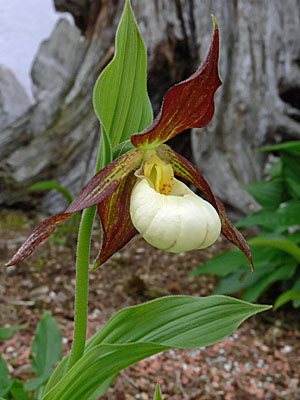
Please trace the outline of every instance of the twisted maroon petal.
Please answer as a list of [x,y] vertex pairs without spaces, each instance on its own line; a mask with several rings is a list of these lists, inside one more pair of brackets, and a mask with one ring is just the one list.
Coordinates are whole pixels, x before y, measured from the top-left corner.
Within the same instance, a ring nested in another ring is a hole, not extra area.
[[45,220],[38,225],[13,257],[9,261],[6,266],[14,265],[19,263],[29,256],[35,250],[37,246],[52,234],[60,224],[76,212],[97,204],[103,201],[112,195],[118,188],[123,179],[133,170],[141,164],[142,154],[138,149],[133,149],[120,157],[108,165],[96,174],[83,189],[79,196],[73,201],[64,213],[53,216]]
[[102,247],[95,263],[94,268],[95,269],[106,261],[113,254],[120,249],[136,235],[137,231],[132,224],[130,214],[130,201],[131,193],[136,181],[136,178],[132,170],[123,180],[116,191],[110,197],[103,201],[98,206],[98,213],[100,217],[103,231],[102,243]]
[[214,33],[210,48],[206,59],[197,71],[188,79],[174,86],[166,93],[160,113],[152,125],[143,132],[132,136],[131,141],[135,147],[142,147],[146,145],[163,143],[185,130],[191,128],[201,128],[206,126],[212,119],[214,112],[214,93],[221,84],[218,72],[219,42],[219,33],[218,26],[214,18]]

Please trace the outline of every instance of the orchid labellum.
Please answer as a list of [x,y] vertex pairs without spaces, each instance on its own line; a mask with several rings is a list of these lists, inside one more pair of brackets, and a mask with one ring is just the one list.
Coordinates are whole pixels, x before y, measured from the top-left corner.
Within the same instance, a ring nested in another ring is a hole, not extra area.
[[165,163],[154,154],[145,163],[143,171],[136,173],[138,179],[131,193],[130,208],[130,213],[132,222],[135,227],[142,235],[145,240],[155,247],[167,251],[175,253],[188,251],[196,249],[206,248],[215,242],[220,235],[221,227],[220,219],[216,210],[212,205],[195,194],[183,183],[173,177],[173,170],[170,164]]
[[[10,266],[19,263],[32,253],[39,244],[55,231],[57,226],[73,214],[90,206],[97,205],[103,231],[102,247],[96,261],[95,267],[100,265],[121,248],[139,231],[150,244],[167,251],[181,252],[208,247],[217,239],[221,231],[226,238],[240,248],[252,264],[250,248],[241,233],[229,222],[224,205],[213,194],[207,182],[198,170],[186,159],[174,151],[164,143],[187,129],[205,127],[212,119],[214,112],[214,94],[221,83],[218,73],[219,35],[218,26],[214,18],[214,32],[207,58],[197,71],[188,79],[174,86],[166,93],[161,110],[155,121],[143,132],[132,135],[131,140],[134,148],[114,160],[93,177],[64,213],[50,217],[37,226],[20,249],[6,265]],[[197,196],[185,185],[173,176],[185,179],[202,191],[208,202]]]

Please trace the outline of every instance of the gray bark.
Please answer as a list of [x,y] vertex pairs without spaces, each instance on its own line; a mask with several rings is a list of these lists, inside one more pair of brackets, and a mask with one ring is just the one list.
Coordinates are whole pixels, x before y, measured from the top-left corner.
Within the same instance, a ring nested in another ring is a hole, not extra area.
[[[158,112],[163,95],[169,86],[189,76],[205,58],[212,34],[211,14],[216,15],[220,28],[220,73],[223,83],[216,95],[216,113],[211,123],[204,129],[196,129],[173,140],[171,144],[175,149],[193,160],[221,199],[238,212],[248,212],[257,206],[248,194],[240,189],[240,185],[260,179],[266,161],[264,154],[254,151],[263,144],[299,138],[300,134],[300,4],[300,0],[213,0],[131,0],[143,36],[148,49],[149,91],[155,113]],[[50,39],[42,44],[33,65],[32,76],[34,87],[35,104],[28,109],[26,96],[18,95],[24,99],[24,111],[12,118],[1,131],[0,151],[3,155],[0,162],[0,204],[10,205],[21,202],[39,205],[52,212],[62,210],[65,204],[59,194],[53,193],[44,196],[42,202],[24,189],[29,185],[42,179],[56,179],[76,194],[92,174],[97,150],[99,128],[91,103],[92,89],[98,74],[112,57],[115,30],[122,10],[123,1],[109,1],[75,0],[71,3],[65,0],[54,0],[59,9],[72,11],[80,31],[65,21],[59,22]],[[3,107],[0,101],[0,120],[3,113]],[[0,84],[0,99],[3,92]]]

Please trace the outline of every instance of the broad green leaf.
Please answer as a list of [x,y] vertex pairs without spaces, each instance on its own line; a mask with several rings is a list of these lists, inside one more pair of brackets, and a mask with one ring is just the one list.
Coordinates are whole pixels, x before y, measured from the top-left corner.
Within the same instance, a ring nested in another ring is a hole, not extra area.
[[280,151],[280,156],[283,166],[283,176],[286,182],[291,196],[299,200],[300,194],[300,184],[299,186],[300,178],[300,170],[299,166],[300,162],[300,157],[294,154],[290,154],[284,151]]
[[34,393],[35,395],[36,400],[37,400],[41,399],[45,390],[45,387],[48,380],[47,380],[37,388]]
[[95,111],[102,125],[103,135],[109,138],[112,148],[116,146],[130,138],[132,134],[140,132],[150,125],[153,119],[151,106],[147,91],[147,78],[146,51],[144,43],[139,31],[131,8],[130,1],[127,0],[116,34],[115,55],[112,61],[101,74],[96,83],[94,90],[94,95],[93,99]]
[[219,276],[225,276],[235,270],[239,269],[247,263],[247,261],[241,252],[235,249],[234,250],[228,251],[220,254],[214,257],[195,269],[190,273],[190,276],[193,276],[207,274],[215,274]]
[[101,127],[101,134],[99,150],[97,160],[95,171],[95,175],[97,173],[103,168],[110,163],[113,159],[112,145],[108,136],[105,132],[105,131],[104,127]]
[[[296,280],[295,280],[293,285],[292,288],[293,289],[300,291],[300,275],[298,270],[298,276]],[[293,307],[296,308],[300,307],[300,299],[294,299],[293,302]]]
[[266,173],[272,176],[272,178],[277,179],[278,177],[278,179],[282,178],[282,163],[280,159],[279,160],[273,163],[266,171]]
[[296,271],[297,267],[297,262],[293,261],[295,262],[287,264],[275,269],[272,273],[267,275],[263,277],[259,280],[252,286],[248,289],[246,291],[242,298],[246,301],[256,301],[263,292],[267,289],[274,283],[278,281],[285,280],[292,278]]
[[300,225],[300,201],[292,200],[288,202],[281,205],[282,206],[275,210],[270,210],[264,209],[254,213],[242,219],[235,224],[239,228],[253,226],[261,226],[273,231],[281,232],[292,226]]
[[278,225],[277,221],[277,217],[275,215],[274,211],[266,209],[262,209],[247,216],[238,221],[235,225],[238,228],[250,227],[257,226],[261,226],[266,228],[270,230],[275,230]]
[[158,385],[157,383],[154,397],[154,400],[163,400],[162,397],[160,387],[159,383]]
[[[118,370],[111,367],[108,360],[101,364],[101,369],[97,368],[85,377],[87,383],[93,382],[99,386],[93,388],[93,392],[106,380],[123,368],[123,356],[125,364],[129,362],[125,357],[131,356],[130,351],[141,351],[136,357],[142,359],[148,356],[149,345],[151,351],[157,352],[169,347],[186,348],[192,348],[205,346],[217,342],[231,333],[248,317],[262,311],[267,310],[269,306],[254,305],[233,298],[222,296],[215,296],[200,298],[184,296],[172,296],[159,299],[140,305],[123,309],[112,317],[105,326],[88,341],[86,348],[86,354],[91,364],[91,354],[98,359],[98,352],[102,354],[112,347],[107,348],[107,344],[113,344],[120,345],[115,356]],[[61,388],[76,380],[78,376],[86,370],[81,365],[81,360],[62,378],[67,357],[49,380],[46,390],[50,397],[44,396],[45,400],[53,399],[52,393],[57,394],[56,387]],[[73,373],[74,367],[76,371],[76,377]],[[105,373],[111,371],[109,376]],[[67,382],[64,377],[68,377]],[[96,374],[105,374],[100,376]]]
[[28,392],[34,390],[39,386],[47,379],[48,379],[52,372],[52,368],[62,357],[62,339],[60,330],[55,320],[47,313],[45,313],[38,325],[35,334],[35,338],[33,343],[31,352],[32,366],[33,371],[37,374],[38,377],[26,383],[25,388]]
[[273,209],[278,207],[280,203],[281,203],[283,199],[284,189],[284,183],[283,179],[274,179],[267,181],[257,182],[247,185],[242,185],[243,190],[244,189],[252,195],[256,201],[264,207]]
[[290,241],[292,241],[297,244],[300,244],[300,230],[297,230],[297,231],[290,233],[288,233],[288,237]]
[[295,308],[299,308],[300,306],[300,299],[294,299],[293,302],[293,307]]
[[96,391],[87,399],[89,400],[97,400],[106,393],[106,392],[113,382],[117,376],[117,374],[112,376],[104,382],[101,386],[97,387]]
[[46,385],[47,381],[53,372],[52,369],[50,369],[46,371],[45,370],[44,374],[36,378],[32,379],[25,383],[24,387],[28,392],[37,390],[38,389],[41,387]]
[[5,361],[3,359],[2,361],[1,352],[0,354],[0,396],[6,396],[9,392],[12,386],[13,382],[8,376],[8,369]]
[[86,400],[92,395],[100,384],[123,369],[143,359],[160,352],[169,348],[168,346],[163,346],[153,343],[130,343],[128,344],[118,345],[108,344],[95,346],[86,352],[80,360],[71,368],[60,382],[50,391],[44,395],[43,400]]
[[[294,198],[299,199],[300,197],[300,185],[299,181],[297,181],[291,178],[287,177],[286,176],[285,180],[289,190],[290,195]],[[300,163],[300,160],[299,161]]]
[[291,301],[294,300],[300,299],[300,291],[295,289],[291,289],[281,294],[276,300],[274,304],[274,311],[278,309],[278,308]]
[[299,275],[296,280],[295,280],[292,288],[300,291],[300,275]]
[[293,257],[299,262],[300,262],[300,247],[291,240],[287,239],[289,238],[275,236],[271,237],[265,236],[259,236],[249,240],[249,242],[252,246],[261,247],[270,247],[272,248],[281,250],[289,254]]
[[293,154],[300,155],[300,141],[288,141],[290,142],[281,143],[276,145],[268,146],[263,147],[258,150],[262,151],[276,151],[283,150]]
[[[233,272],[242,268],[248,269],[248,263],[243,254],[236,249],[228,251],[214,257],[203,264],[191,272],[191,276],[201,275],[206,274],[215,274],[219,276],[224,277]],[[255,270],[261,266],[263,266],[267,263],[275,263],[272,261],[278,259],[278,250],[271,248],[256,248],[253,246],[251,248]]]
[[235,271],[223,278],[220,283],[214,291],[214,294],[230,294],[235,293],[243,289],[250,287],[262,278],[272,273],[276,267],[276,265],[270,265],[266,264],[263,268],[255,269],[255,272],[253,273],[247,269],[243,268]]
[[114,147],[113,152],[113,159],[115,159],[117,158],[126,152],[134,148],[134,147],[129,139],[125,141],[124,141],[118,145]]
[[[68,360],[69,362],[69,356],[68,354],[61,362],[57,367],[54,372],[50,378],[46,388],[47,389],[46,391],[50,390],[50,388],[54,387],[63,376],[67,370]],[[117,375],[118,374],[114,375],[109,378],[99,386],[98,385],[93,395],[92,393],[88,399],[89,400],[97,400],[100,398],[99,397],[103,396],[111,385]]]
[[15,333],[20,330],[25,328],[28,325],[26,324],[22,324],[24,325],[19,325],[8,327],[6,327],[0,326],[0,340],[7,340]]
[[45,393],[44,391],[45,394],[57,384],[65,374],[67,370],[69,360],[70,356],[70,353],[65,357],[63,359],[58,365],[49,379],[46,386]]
[[10,391],[12,395],[14,400],[32,400],[32,397],[29,397],[26,390],[25,391],[24,386],[22,382],[15,380],[14,381]]
[[280,227],[286,228],[291,227],[296,225],[300,225],[300,202],[297,200],[291,200],[281,205],[274,213],[277,219],[277,226]]
[[[164,345],[184,348],[201,347],[215,342],[222,339],[240,324],[241,320],[241,315],[245,312],[250,312],[249,316],[253,310],[252,307],[261,307],[256,305],[255,306],[244,303],[236,303],[237,300],[223,296],[215,296],[200,298],[185,296],[171,296],[152,301],[138,306],[130,307],[119,312],[112,317],[102,330],[91,339],[87,345],[87,349],[97,344],[104,343],[124,343],[145,341],[158,343]],[[232,310],[236,310],[233,316]],[[247,319],[246,315],[242,320]]]
[[65,188],[61,186],[58,182],[54,181],[41,181],[34,184],[29,187],[29,190],[33,191],[50,190],[56,190],[62,194],[65,198],[69,205],[72,201],[72,196],[70,192]]

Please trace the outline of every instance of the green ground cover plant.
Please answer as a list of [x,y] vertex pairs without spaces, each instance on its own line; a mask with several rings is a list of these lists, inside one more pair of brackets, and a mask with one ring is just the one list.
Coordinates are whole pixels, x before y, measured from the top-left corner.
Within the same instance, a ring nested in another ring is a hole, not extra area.
[[274,310],[290,301],[296,309],[300,306],[300,184],[300,141],[293,141],[265,147],[260,150],[277,154],[279,159],[268,169],[266,180],[243,186],[263,208],[240,220],[235,226],[239,228],[260,227],[259,235],[248,240],[251,247],[253,259],[255,266],[255,274],[251,274],[240,252],[233,250],[218,255],[193,271],[192,276],[204,274],[215,274],[220,277],[218,286],[215,291],[216,294],[226,294],[241,293],[242,299],[249,301],[256,301],[272,286],[277,295],[274,306]]
[[[36,398],[38,398],[40,393],[43,391],[45,383],[53,372],[53,367],[62,359],[62,336],[59,328],[56,322],[49,313],[45,313],[41,319],[37,327],[32,345],[30,358],[32,370],[36,377],[26,382],[22,382],[16,379],[10,379],[6,363],[2,359],[0,353],[0,394],[1,398],[19,400],[33,399],[28,393],[36,392]],[[25,324],[21,326],[5,327],[0,327],[0,340],[7,340],[16,332],[26,327]]]

